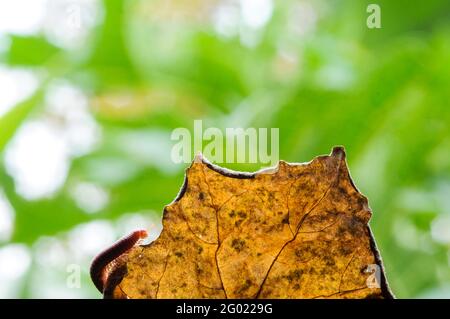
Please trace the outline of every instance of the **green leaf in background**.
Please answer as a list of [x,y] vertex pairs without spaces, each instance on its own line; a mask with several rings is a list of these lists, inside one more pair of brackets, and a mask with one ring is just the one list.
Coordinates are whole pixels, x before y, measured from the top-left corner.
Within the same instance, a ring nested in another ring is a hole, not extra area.
[[43,98],[43,94],[42,90],[38,89],[32,96],[21,102],[15,106],[7,113],[0,117],[0,155],[8,142],[14,135],[17,130],[20,126],[26,119],[34,109],[37,106],[41,103]]
[[47,62],[52,57],[56,54],[61,51],[60,49],[50,43],[44,38],[31,36],[27,37],[23,36],[10,36],[10,47],[6,59],[6,64],[13,66],[41,66]]

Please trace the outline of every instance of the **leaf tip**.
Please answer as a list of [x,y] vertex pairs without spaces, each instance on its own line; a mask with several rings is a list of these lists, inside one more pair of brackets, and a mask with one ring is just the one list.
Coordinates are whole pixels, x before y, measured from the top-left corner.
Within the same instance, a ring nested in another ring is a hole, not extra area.
[[193,163],[202,163],[204,160],[203,154],[199,151],[200,152],[197,152],[194,158]]
[[346,155],[345,148],[342,146],[334,146],[332,150],[331,156],[340,158],[341,159],[345,159]]

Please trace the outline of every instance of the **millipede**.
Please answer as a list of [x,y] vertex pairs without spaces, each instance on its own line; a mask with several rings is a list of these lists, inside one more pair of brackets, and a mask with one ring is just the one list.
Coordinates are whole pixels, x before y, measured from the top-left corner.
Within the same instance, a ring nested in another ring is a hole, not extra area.
[[96,256],[91,263],[90,272],[91,279],[98,290],[103,293],[105,286],[107,278],[107,269],[110,264],[129,250],[140,240],[145,238],[149,235],[146,230],[136,230],[130,234],[120,239],[111,246]]

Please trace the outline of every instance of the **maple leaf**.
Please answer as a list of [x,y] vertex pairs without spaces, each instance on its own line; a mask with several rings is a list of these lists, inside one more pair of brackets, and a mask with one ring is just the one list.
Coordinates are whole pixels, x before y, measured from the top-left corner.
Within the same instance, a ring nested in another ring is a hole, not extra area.
[[233,172],[213,165],[199,155],[187,170],[184,185],[176,199],[163,210],[163,229],[158,239],[147,245],[134,245],[112,262],[102,266],[104,285],[100,284],[106,298],[393,298],[386,280],[381,259],[368,224],[371,214],[367,200],[355,187],[349,174],[343,147],[335,147],[329,156],[320,156],[306,164],[290,164],[280,160],[277,167],[253,173]]

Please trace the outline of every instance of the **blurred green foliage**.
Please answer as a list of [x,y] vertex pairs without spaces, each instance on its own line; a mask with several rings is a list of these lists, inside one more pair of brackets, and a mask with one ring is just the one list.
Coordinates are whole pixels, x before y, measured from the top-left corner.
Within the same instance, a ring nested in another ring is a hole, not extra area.
[[[15,212],[14,231],[10,240],[0,244],[23,243],[31,247],[43,236],[61,236],[77,225],[94,220],[116,220],[125,213],[155,211],[159,215],[164,206],[172,201],[182,184],[185,165],[170,164],[170,151],[143,153],[138,148],[158,149],[160,144],[142,144],[141,136],[153,136],[148,140],[170,145],[170,132],[177,127],[192,128],[194,119],[203,119],[208,126],[225,127],[280,127],[280,158],[292,162],[308,161],[315,156],[328,153],[333,145],[345,145],[350,168],[356,184],[369,199],[373,214],[371,225],[382,254],[393,291],[399,297],[450,296],[449,242],[436,240],[431,227],[450,213],[450,113],[448,103],[450,99],[450,2],[435,0],[417,2],[378,0],[382,10],[382,29],[369,29],[366,25],[368,1],[274,1],[271,19],[261,28],[251,28],[241,21],[226,34],[217,31],[211,9],[233,1],[105,1],[101,3],[102,16],[78,48],[69,49],[54,43],[45,34],[9,36],[9,48],[1,57],[0,63],[12,67],[26,68],[40,75],[40,87],[28,99],[18,104],[0,118],[0,186]],[[87,96],[89,109],[101,131],[101,140],[92,151],[71,158],[69,172],[62,187],[50,197],[29,200],[19,194],[14,179],[5,167],[3,156],[18,129],[28,121],[46,116],[46,93],[53,84],[62,80],[77,88]],[[110,195],[109,203],[95,214],[89,214],[76,204],[70,194],[70,186],[80,180],[94,183],[106,189]],[[30,276],[41,270],[32,263],[19,296],[34,297]],[[89,282],[86,262],[83,266],[83,285],[90,287],[83,292],[85,297],[98,296]],[[255,170],[261,165],[240,164],[224,165],[234,169]],[[109,175],[108,167],[124,176],[115,179]],[[61,268],[60,279],[65,281],[65,269]],[[309,18],[301,13],[314,9]]]

